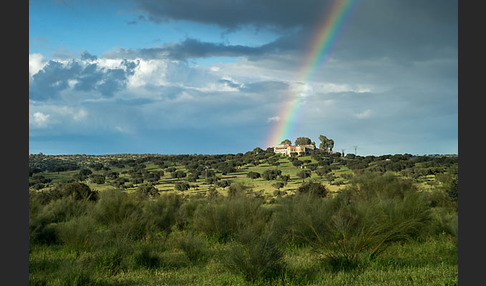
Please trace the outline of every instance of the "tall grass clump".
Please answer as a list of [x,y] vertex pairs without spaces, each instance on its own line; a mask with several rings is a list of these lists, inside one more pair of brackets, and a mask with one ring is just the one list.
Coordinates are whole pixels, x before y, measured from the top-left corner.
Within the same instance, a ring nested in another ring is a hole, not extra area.
[[261,234],[248,230],[241,233],[238,241],[233,241],[223,261],[228,269],[235,273],[242,274],[247,281],[254,283],[258,281],[267,281],[274,280],[281,277],[285,271],[284,254],[281,249],[279,240],[274,233],[267,231]]
[[177,240],[177,247],[182,250],[187,258],[193,263],[203,262],[207,259],[209,255],[207,241],[205,238],[192,232],[187,232],[182,234]]
[[106,228],[108,229],[110,235],[114,238],[140,239],[145,237],[146,231],[146,222],[143,218],[142,202],[135,196],[130,195],[118,190],[106,190],[100,194],[99,200],[93,209],[93,215],[95,220]]
[[69,196],[62,198],[56,198],[54,197],[47,199],[43,193],[29,192],[29,239],[31,244],[53,244],[59,242],[58,231],[58,225],[85,215],[93,204],[93,202],[87,200],[77,199],[73,196]]
[[96,232],[97,228],[94,219],[90,216],[80,216],[58,225],[57,229],[59,240],[66,248],[77,251],[84,251],[91,250],[96,240]]
[[320,198],[312,194],[296,196],[283,202],[281,208],[276,209],[275,225],[283,231],[282,235],[297,243],[306,243],[328,260],[338,268],[354,267],[363,259],[373,258],[381,253],[393,242],[413,239],[423,232],[430,220],[430,211],[423,197],[410,183],[388,175],[377,177],[366,175],[355,179],[354,183],[346,191],[334,198]]
[[412,180],[399,178],[391,173],[386,173],[382,175],[371,173],[365,173],[363,174],[352,178],[349,185],[345,187],[343,191],[339,194],[343,199],[347,199],[354,202],[361,200],[364,201],[371,199],[379,195],[379,196],[389,198],[403,199],[406,193],[415,193],[418,191]]
[[141,218],[145,224],[146,228],[146,233],[148,237],[153,237],[157,239],[163,238],[165,242],[167,237],[172,231],[172,226],[176,224],[179,210],[183,201],[181,195],[168,194],[164,194],[152,200],[147,200],[143,201],[142,211],[142,216]]
[[[195,210],[192,227],[193,229],[214,237],[222,242],[226,242],[233,238],[237,237],[240,232],[246,229],[251,229],[258,233],[262,233],[273,212],[262,207],[263,200],[257,198],[249,197],[241,191],[245,188],[241,188],[232,191],[232,195],[209,201],[207,204],[201,205]],[[238,188],[231,184],[230,188]]]

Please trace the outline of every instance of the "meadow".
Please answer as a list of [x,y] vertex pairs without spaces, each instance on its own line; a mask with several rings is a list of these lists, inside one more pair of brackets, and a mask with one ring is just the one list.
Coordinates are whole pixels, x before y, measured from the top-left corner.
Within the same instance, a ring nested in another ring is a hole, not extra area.
[[29,157],[29,284],[34,285],[458,285],[457,156],[414,156],[407,154],[364,156],[321,153],[316,152],[303,156],[287,157],[257,148],[244,154],[200,155],[121,154],[105,155],[52,155],[34,154]]

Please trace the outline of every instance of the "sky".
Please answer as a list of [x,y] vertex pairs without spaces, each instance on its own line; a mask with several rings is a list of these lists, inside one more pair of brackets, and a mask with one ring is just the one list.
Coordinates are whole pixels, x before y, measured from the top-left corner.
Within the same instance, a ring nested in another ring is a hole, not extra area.
[[[244,153],[258,147],[265,149],[274,146],[284,139],[307,137],[319,145],[319,134],[335,140],[334,151],[364,155],[403,154],[458,154],[458,1],[442,0],[201,0],[30,0],[29,8],[29,154],[108,154],[131,153],[170,154],[215,154]],[[335,9],[346,5],[346,10]]]

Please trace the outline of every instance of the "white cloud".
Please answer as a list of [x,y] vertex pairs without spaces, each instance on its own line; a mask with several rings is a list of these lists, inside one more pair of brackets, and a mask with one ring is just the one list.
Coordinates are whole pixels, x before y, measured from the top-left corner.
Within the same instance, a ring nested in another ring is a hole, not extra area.
[[73,119],[76,121],[80,121],[86,118],[88,114],[88,113],[85,109],[81,109],[76,112],[73,112]]
[[139,64],[134,70],[134,74],[128,77],[127,87],[131,88],[136,87],[144,86],[148,84],[155,85],[166,85],[167,83],[165,76],[167,69],[167,64],[166,60],[145,60],[139,59]]
[[125,128],[127,127],[115,126],[115,128],[114,126],[115,130],[119,132],[124,134],[128,134],[130,133],[129,129]]
[[365,110],[355,115],[355,117],[359,119],[363,119],[370,118],[372,114],[372,111],[370,109],[366,109],[368,110]]
[[44,58],[42,54],[34,53],[36,54],[29,54],[29,76],[31,77],[37,73],[45,66],[47,62],[43,60],[45,59]]
[[34,127],[40,128],[44,128],[47,127],[48,120],[50,116],[49,114],[45,114],[41,112],[37,112],[32,115],[32,119],[31,123],[32,123]]
[[273,116],[275,117],[271,117],[267,119],[267,122],[276,122],[280,121],[280,117],[278,116]]

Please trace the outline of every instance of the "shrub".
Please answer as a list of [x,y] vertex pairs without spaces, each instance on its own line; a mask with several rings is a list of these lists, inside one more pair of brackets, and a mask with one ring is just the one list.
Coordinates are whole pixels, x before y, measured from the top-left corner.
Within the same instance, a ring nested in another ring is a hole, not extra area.
[[93,236],[96,230],[95,226],[94,221],[91,217],[87,216],[81,216],[68,221],[58,226],[58,232],[59,240],[67,247],[71,249],[78,250],[84,250],[89,249],[92,244]]
[[158,267],[161,263],[159,256],[152,251],[149,247],[141,247],[143,248],[134,251],[133,256],[134,263],[139,267],[149,268],[154,268]]
[[50,224],[45,221],[41,220],[37,220],[33,222],[29,222],[29,243],[33,245],[38,244],[44,244],[49,245],[58,243],[57,228],[56,230],[55,224]]
[[206,240],[199,236],[197,236],[192,233],[186,233],[179,238],[177,242],[178,246],[184,253],[189,260],[193,263],[203,261],[207,258],[207,251]]
[[115,237],[123,237],[137,239],[144,237],[146,232],[146,222],[142,218],[142,207],[140,201],[136,200],[134,196],[130,196],[120,191],[114,190],[108,190],[101,193],[100,198],[93,210],[93,216],[96,221],[109,227],[110,233]]
[[277,278],[283,274],[285,267],[283,257],[283,253],[279,247],[277,240],[271,233],[264,233],[263,235],[250,231],[245,231],[240,238],[241,242],[234,242],[229,249],[227,255],[224,259],[224,263],[228,269],[234,272],[243,274],[246,280],[254,283],[259,280],[268,280]]
[[165,194],[158,197],[157,199],[145,201],[142,209],[143,211],[141,220],[145,222],[147,234],[151,235],[159,233],[159,234],[164,233],[165,239],[171,231],[171,228],[175,223],[176,225],[177,215],[182,204],[182,197],[178,195],[170,194]]
[[352,201],[364,200],[368,200],[379,195],[380,196],[386,198],[392,198],[403,199],[406,194],[412,192],[412,193],[417,192],[417,189],[411,180],[398,178],[392,174],[388,173],[381,175],[370,173],[365,173],[365,174],[358,176],[352,178],[349,185],[338,195]]
[[[220,241],[225,242],[232,238],[236,237],[242,230],[251,228],[258,233],[262,233],[271,216],[271,211],[261,207],[262,200],[248,197],[239,195],[241,196],[231,196],[217,200],[213,200],[204,205],[200,205],[195,212],[193,222],[193,227],[196,231],[200,231],[217,238]],[[235,186],[231,185],[230,189]]]
[[228,196],[231,197],[246,196],[244,195],[252,189],[247,185],[240,183],[234,183],[236,184],[231,184],[228,189]]
[[290,242],[299,244],[306,243],[310,244],[315,250],[336,262],[348,261],[350,265],[355,265],[362,255],[373,257],[379,255],[391,242],[408,240],[418,237],[425,229],[430,220],[430,213],[427,205],[421,194],[410,192],[405,194],[403,199],[377,196],[364,200],[346,201],[344,197],[330,198],[317,198],[311,195],[300,195],[290,199],[282,200],[282,205],[276,209],[274,228],[279,234]]
[[190,199],[192,200],[187,200],[185,201],[181,204],[176,216],[176,221],[177,227],[179,230],[183,230],[192,222],[194,215],[195,212],[199,205],[204,204],[206,200],[196,199]]
[[374,258],[387,248],[391,242],[408,240],[418,236],[430,220],[428,208],[419,194],[415,193],[408,193],[403,200],[376,197],[368,201],[360,201],[353,204],[340,205],[327,221],[312,221],[309,225],[315,233],[316,238],[312,242],[314,248],[332,259],[355,262],[362,253]]
[[96,201],[98,197],[98,192],[96,191],[91,190],[89,186],[83,183],[73,182],[71,183],[67,183],[60,186],[61,193],[64,198],[68,197],[72,197],[75,200],[83,200]]

